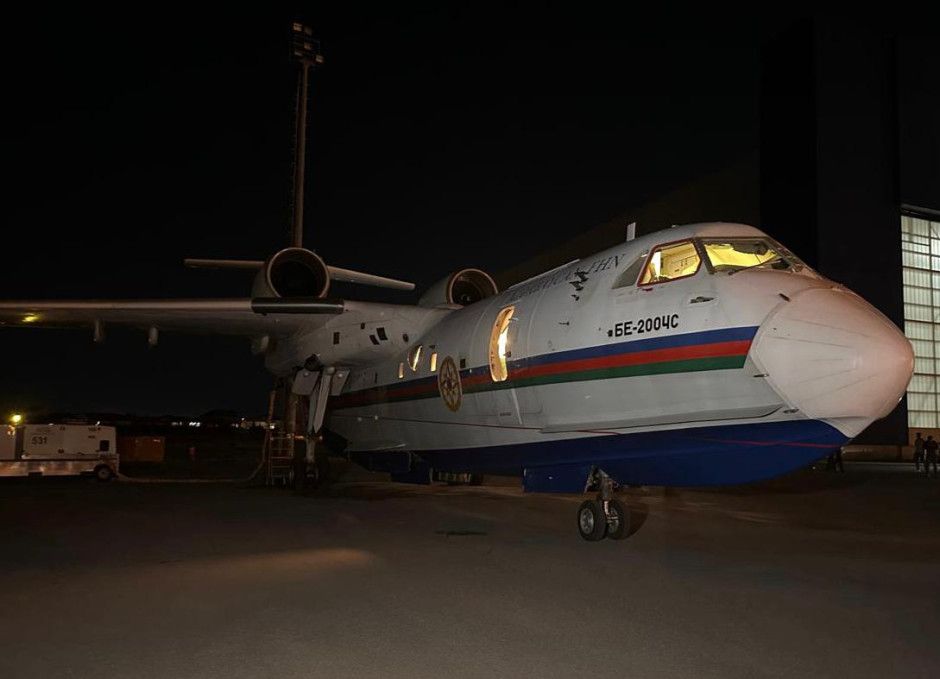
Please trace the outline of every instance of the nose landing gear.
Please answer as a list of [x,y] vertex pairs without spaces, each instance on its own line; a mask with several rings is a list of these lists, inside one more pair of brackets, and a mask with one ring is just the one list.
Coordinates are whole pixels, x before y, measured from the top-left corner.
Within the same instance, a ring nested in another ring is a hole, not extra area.
[[607,474],[600,470],[594,470],[587,484],[588,488],[598,488],[598,494],[597,499],[583,502],[580,506],[578,512],[578,527],[581,537],[588,541],[599,541],[605,537],[617,540],[624,539],[629,535],[630,523],[630,516],[628,508],[619,501],[613,498],[614,482]]

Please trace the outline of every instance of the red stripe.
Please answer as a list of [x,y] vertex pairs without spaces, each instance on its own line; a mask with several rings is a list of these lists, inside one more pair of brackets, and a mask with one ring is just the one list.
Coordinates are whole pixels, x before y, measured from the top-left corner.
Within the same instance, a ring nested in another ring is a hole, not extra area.
[[437,390],[437,383],[420,384],[384,385],[338,396],[334,401],[334,407],[347,407],[375,402],[390,398],[414,396],[432,392]]
[[590,370],[693,359],[743,355],[747,353],[751,344],[750,340],[734,341],[670,348],[576,360],[536,366],[515,371],[509,376],[513,379],[521,379],[570,372],[577,372]]
[[468,387],[492,381],[491,375],[490,375],[488,370],[485,372],[481,372],[480,374],[461,379],[462,387]]

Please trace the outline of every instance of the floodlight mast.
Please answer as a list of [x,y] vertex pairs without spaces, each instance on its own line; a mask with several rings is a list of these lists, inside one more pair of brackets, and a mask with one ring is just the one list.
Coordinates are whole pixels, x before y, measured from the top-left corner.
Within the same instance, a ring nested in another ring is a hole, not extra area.
[[295,113],[295,156],[293,186],[293,216],[291,246],[303,247],[304,194],[305,174],[307,112],[310,70],[323,64],[319,41],[313,38],[313,30],[309,27],[297,21],[292,23],[291,40],[291,55],[299,64]]

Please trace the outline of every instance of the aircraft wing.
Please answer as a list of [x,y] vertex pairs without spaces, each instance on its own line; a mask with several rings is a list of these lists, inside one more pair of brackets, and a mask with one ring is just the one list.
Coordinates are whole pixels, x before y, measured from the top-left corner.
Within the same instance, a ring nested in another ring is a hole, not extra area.
[[309,298],[221,298],[215,299],[141,300],[42,300],[0,301],[0,327],[47,327],[60,328],[79,327],[94,328],[96,335],[108,324],[205,334],[221,334],[253,337],[267,334],[281,336],[287,335],[302,326],[311,327],[311,317],[322,317],[325,324],[327,317],[345,312],[345,303],[340,300]]

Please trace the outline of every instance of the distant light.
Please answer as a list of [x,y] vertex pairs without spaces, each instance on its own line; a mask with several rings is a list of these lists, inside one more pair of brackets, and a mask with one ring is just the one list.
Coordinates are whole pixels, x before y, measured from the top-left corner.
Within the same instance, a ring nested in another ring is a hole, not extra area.
[[36,321],[40,318],[38,314],[26,314],[23,318],[23,323],[31,323]]
[[23,422],[23,417],[21,414],[15,413],[17,414],[13,414],[10,418],[10,422],[14,425],[18,425]]

